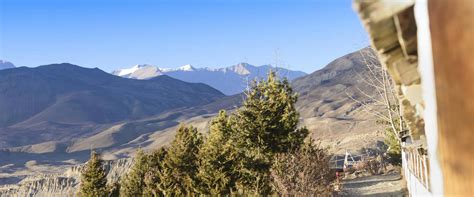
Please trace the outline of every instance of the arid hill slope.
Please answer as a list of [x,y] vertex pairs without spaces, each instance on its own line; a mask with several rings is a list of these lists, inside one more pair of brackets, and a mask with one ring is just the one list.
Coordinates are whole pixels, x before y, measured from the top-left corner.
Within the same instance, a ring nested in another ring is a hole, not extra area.
[[[13,183],[28,175],[40,173],[61,172],[70,167],[82,163],[88,159],[90,150],[94,149],[102,153],[107,160],[114,160],[128,157],[140,147],[146,150],[153,149],[166,145],[173,139],[176,129],[180,123],[190,124],[197,127],[201,132],[207,132],[208,123],[221,108],[231,111],[239,107],[244,96],[238,95],[227,97],[217,95],[214,101],[196,105],[165,110],[147,117],[109,123],[87,125],[95,130],[85,135],[85,131],[77,130],[68,130],[67,126],[62,127],[59,133],[69,137],[65,140],[52,140],[35,143],[26,144],[22,146],[10,147],[0,150],[0,182]],[[332,153],[342,153],[346,150],[357,151],[363,148],[374,148],[383,137],[376,131],[380,130],[375,118],[362,110],[361,106],[354,102],[349,96],[363,100],[362,91],[366,94],[373,94],[372,89],[365,85],[361,77],[367,77],[367,70],[364,63],[362,54],[370,49],[364,49],[337,59],[322,69],[293,81],[292,85],[294,89],[300,96],[296,106],[301,115],[301,125],[307,126],[310,130],[313,138],[320,139],[324,145],[330,147]],[[43,123],[30,126],[37,129],[43,124],[51,127],[51,123]],[[143,83],[149,83],[149,80],[142,80]],[[31,134],[28,129],[26,134]],[[132,79],[123,79],[136,81]]]
[[0,71],[0,148],[5,147],[19,146],[57,140],[73,139],[100,129],[100,125],[124,121],[137,120],[153,116],[170,109],[195,106],[209,103],[225,96],[220,92],[206,84],[188,83],[165,76],[160,76],[146,81],[130,79],[114,76],[100,70],[84,68],[70,64],[54,64],[32,68],[25,67]]
[[297,104],[297,108],[300,113],[302,120],[302,124],[307,126],[312,133],[314,138],[320,139],[327,145],[331,147],[333,152],[343,152],[347,149],[350,151],[355,151],[365,146],[372,147],[377,141],[382,139],[380,134],[375,131],[379,130],[375,117],[362,109],[361,105],[354,101],[352,98],[363,101],[368,98],[363,94],[374,95],[374,89],[364,82],[363,78],[367,78],[369,71],[364,60],[365,56],[369,53],[374,53],[369,47],[364,49],[348,54],[333,61],[323,68],[308,75],[294,80],[292,83],[294,90],[299,93],[299,99]]

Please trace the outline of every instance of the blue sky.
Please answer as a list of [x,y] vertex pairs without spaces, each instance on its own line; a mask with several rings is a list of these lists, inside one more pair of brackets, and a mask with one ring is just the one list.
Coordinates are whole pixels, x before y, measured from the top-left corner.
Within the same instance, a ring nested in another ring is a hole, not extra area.
[[351,6],[351,0],[168,0],[0,0],[0,59],[10,61],[19,66],[35,66],[53,63],[67,62],[86,67],[98,67],[108,72],[118,68],[130,67],[136,64],[152,64],[164,67],[178,67],[185,64],[191,64],[196,67],[222,67],[244,62],[256,65],[275,63],[275,52],[278,51],[278,60],[291,69],[312,72],[322,67],[335,58],[369,45],[366,34]]

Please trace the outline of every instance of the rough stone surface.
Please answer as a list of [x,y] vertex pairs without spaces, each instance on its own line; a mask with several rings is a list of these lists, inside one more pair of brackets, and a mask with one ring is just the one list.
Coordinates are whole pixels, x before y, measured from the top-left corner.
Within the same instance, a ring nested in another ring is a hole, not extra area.
[[[71,167],[61,174],[43,174],[32,176],[27,176],[17,184],[3,185],[0,186],[0,196],[72,196],[76,196],[80,183],[80,177],[84,164]],[[132,163],[132,159],[120,159],[113,161],[106,161],[104,164],[107,174],[108,183],[119,181],[120,177],[124,174],[128,172]]]

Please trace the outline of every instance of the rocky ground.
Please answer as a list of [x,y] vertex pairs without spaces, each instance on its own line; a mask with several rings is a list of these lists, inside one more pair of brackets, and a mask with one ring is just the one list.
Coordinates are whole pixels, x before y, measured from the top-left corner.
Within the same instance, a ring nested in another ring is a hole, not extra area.
[[392,173],[383,175],[376,175],[364,177],[360,177],[351,179],[344,180],[342,190],[339,194],[341,196],[403,196],[408,196],[406,185],[401,175],[397,171]]
[[[40,173],[18,176],[5,177],[7,176],[0,174],[0,197],[35,196],[49,196],[53,197],[58,196],[75,196],[79,185],[80,176],[83,164],[79,165],[75,165],[68,168],[63,172],[59,173],[48,173],[44,174]],[[117,182],[122,175],[128,172],[132,163],[130,159],[119,159],[117,160],[104,162],[104,167],[107,173],[107,181],[110,183]],[[15,178],[19,180],[10,180]]]

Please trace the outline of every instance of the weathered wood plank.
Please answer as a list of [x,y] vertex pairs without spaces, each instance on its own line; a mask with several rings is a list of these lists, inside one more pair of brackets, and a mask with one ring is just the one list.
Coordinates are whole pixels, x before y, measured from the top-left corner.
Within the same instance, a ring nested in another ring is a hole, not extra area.
[[440,162],[444,179],[444,191],[446,196],[472,196],[474,191],[474,73],[474,4],[472,0],[429,0],[428,5],[429,13],[434,66],[438,117],[438,147]]
[[414,5],[414,0],[356,0],[354,6],[355,9],[360,13],[363,20],[369,20],[375,23],[385,20],[391,17],[397,13],[409,7]]

